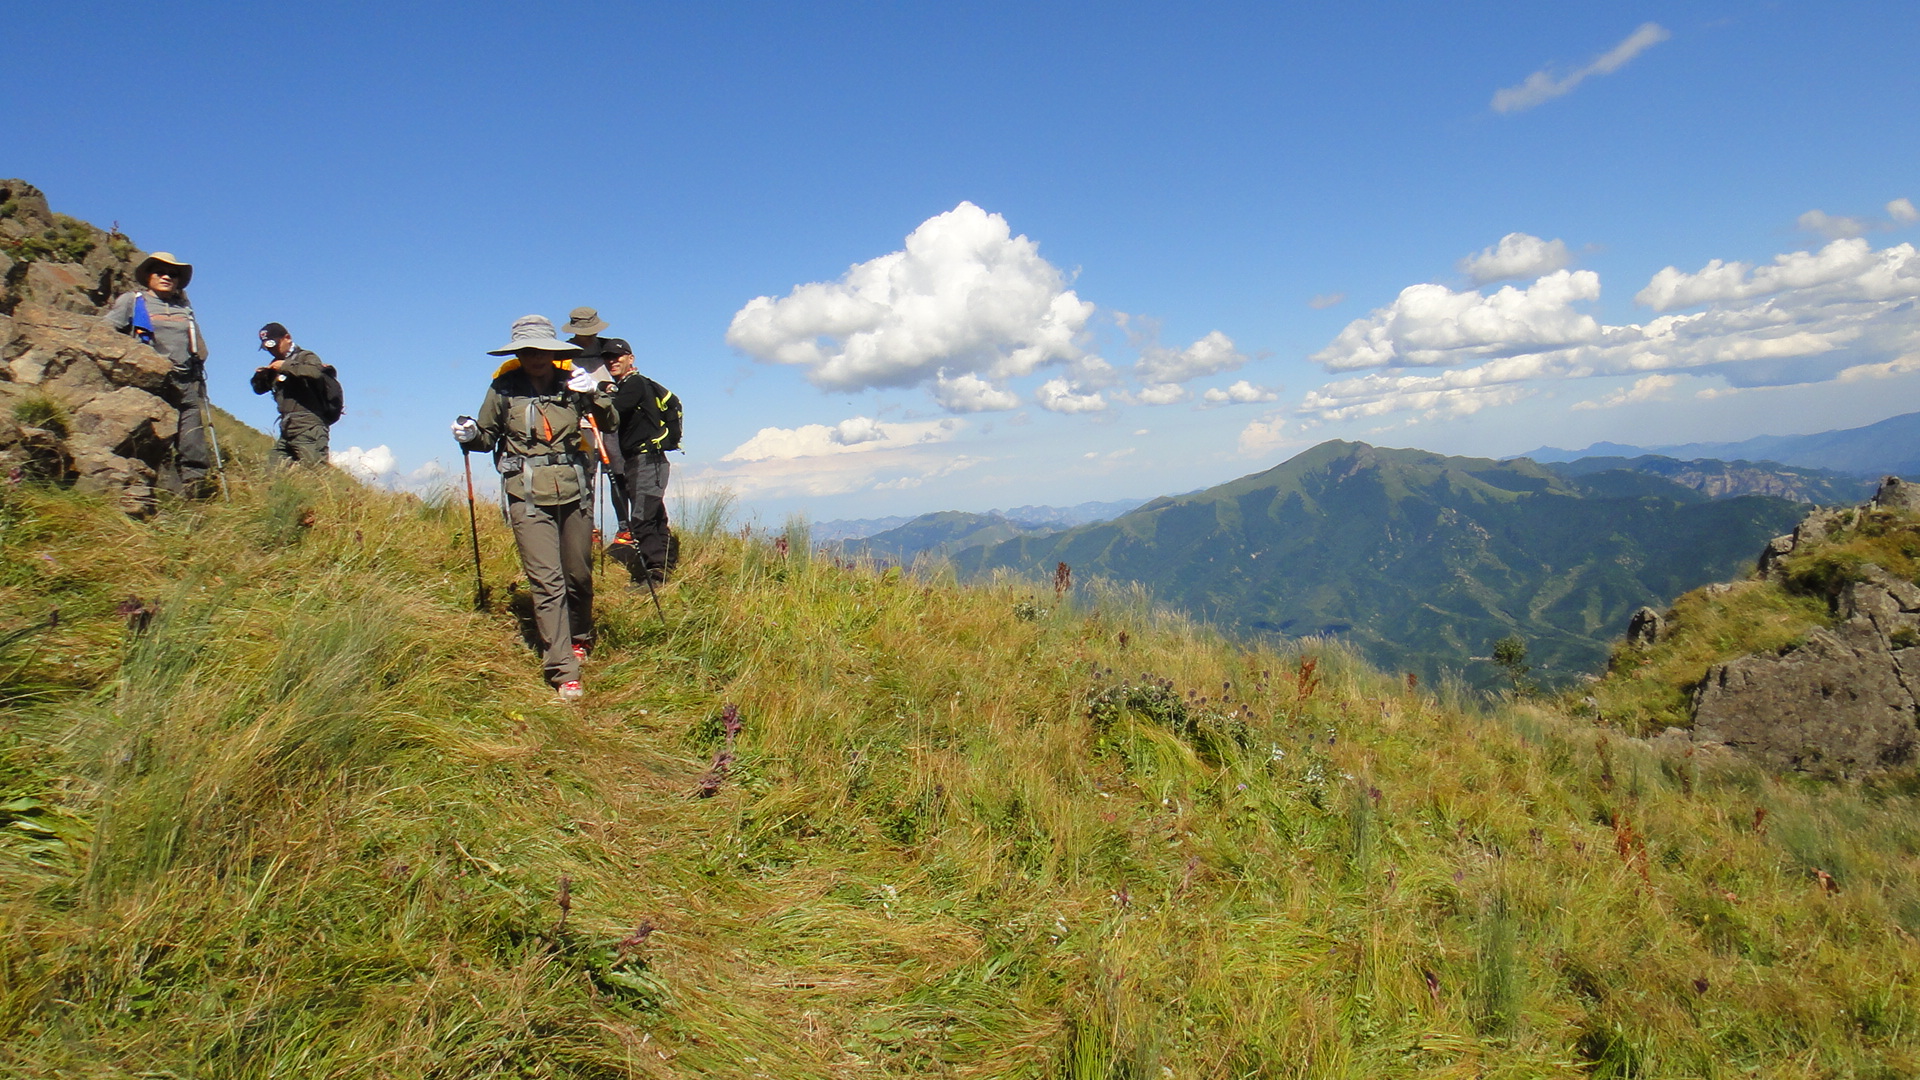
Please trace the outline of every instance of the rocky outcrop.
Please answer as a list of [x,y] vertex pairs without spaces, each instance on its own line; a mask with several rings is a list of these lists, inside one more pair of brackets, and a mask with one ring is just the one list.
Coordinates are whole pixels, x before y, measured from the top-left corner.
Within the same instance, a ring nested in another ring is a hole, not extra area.
[[1666,620],[1662,614],[1650,607],[1643,606],[1635,611],[1630,619],[1626,634],[1628,645],[1635,648],[1644,648],[1652,646],[1660,639]]
[[134,339],[101,329],[96,316],[119,294],[133,286],[132,269],[144,255],[127,238],[51,212],[42,193],[20,180],[0,180],[0,473],[10,478],[41,477],[112,495],[126,511],[138,515],[151,511],[156,470],[163,464],[177,423],[166,359]]
[[[1832,628],[1814,630],[1797,646],[1776,654],[1750,655],[1714,665],[1694,691],[1692,741],[1735,749],[1772,769],[1839,779],[1920,762],[1920,587],[1877,566],[1863,566],[1828,598],[1836,621]],[[1760,558],[1760,577],[1778,576],[1787,557],[1836,533],[1870,510],[1895,511],[1904,516],[1917,510],[1914,486],[1888,476],[1872,502],[1858,510],[1816,511],[1791,534],[1771,541]]]

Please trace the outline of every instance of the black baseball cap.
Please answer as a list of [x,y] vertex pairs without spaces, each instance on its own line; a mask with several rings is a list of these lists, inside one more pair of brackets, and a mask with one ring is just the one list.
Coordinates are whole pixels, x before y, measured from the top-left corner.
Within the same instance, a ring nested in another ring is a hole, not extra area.
[[630,345],[625,339],[615,338],[601,338],[601,344],[600,355],[609,358],[627,355],[632,355],[633,351]]

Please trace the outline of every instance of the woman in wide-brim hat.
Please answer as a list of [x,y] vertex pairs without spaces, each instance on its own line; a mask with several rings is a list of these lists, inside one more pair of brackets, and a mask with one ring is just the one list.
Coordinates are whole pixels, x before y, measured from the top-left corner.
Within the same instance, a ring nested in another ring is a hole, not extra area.
[[164,251],[145,256],[136,266],[133,275],[139,287],[116,298],[102,318],[115,331],[134,335],[172,362],[171,385],[179,417],[174,449],[177,490],[186,494],[203,494],[213,457],[207,432],[205,364],[209,352],[185,291],[193,275],[193,266]]
[[573,369],[570,358],[579,347],[557,339],[551,321],[535,314],[514,321],[510,342],[488,354],[511,357],[498,368],[476,417],[461,417],[452,428],[464,451],[494,452],[520,560],[533,595],[545,676],[566,701],[582,697],[581,664],[593,639],[593,586],[591,568],[593,520],[586,454],[588,417],[604,432],[616,426],[609,386]]

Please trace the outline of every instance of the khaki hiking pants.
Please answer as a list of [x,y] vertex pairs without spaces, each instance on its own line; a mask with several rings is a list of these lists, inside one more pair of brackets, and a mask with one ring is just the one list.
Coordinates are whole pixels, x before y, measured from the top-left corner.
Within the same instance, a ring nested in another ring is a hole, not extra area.
[[592,510],[584,500],[553,506],[538,506],[519,499],[509,499],[508,516],[533,600],[536,627],[543,652],[544,676],[554,687],[580,678],[579,662],[573,652],[573,644],[589,645],[593,635]]

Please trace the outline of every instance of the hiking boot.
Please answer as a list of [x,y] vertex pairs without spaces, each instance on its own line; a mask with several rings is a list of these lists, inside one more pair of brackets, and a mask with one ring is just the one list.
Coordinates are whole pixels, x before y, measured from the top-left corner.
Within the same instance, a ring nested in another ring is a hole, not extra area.
[[612,545],[617,546],[625,546],[629,547],[633,546],[634,542],[630,532],[626,530],[621,530],[615,536],[612,541]]
[[584,695],[584,690],[581,682],[577,680],[563,682],[557,689],[558,698],[563,702],[576,702],[582,699]]

